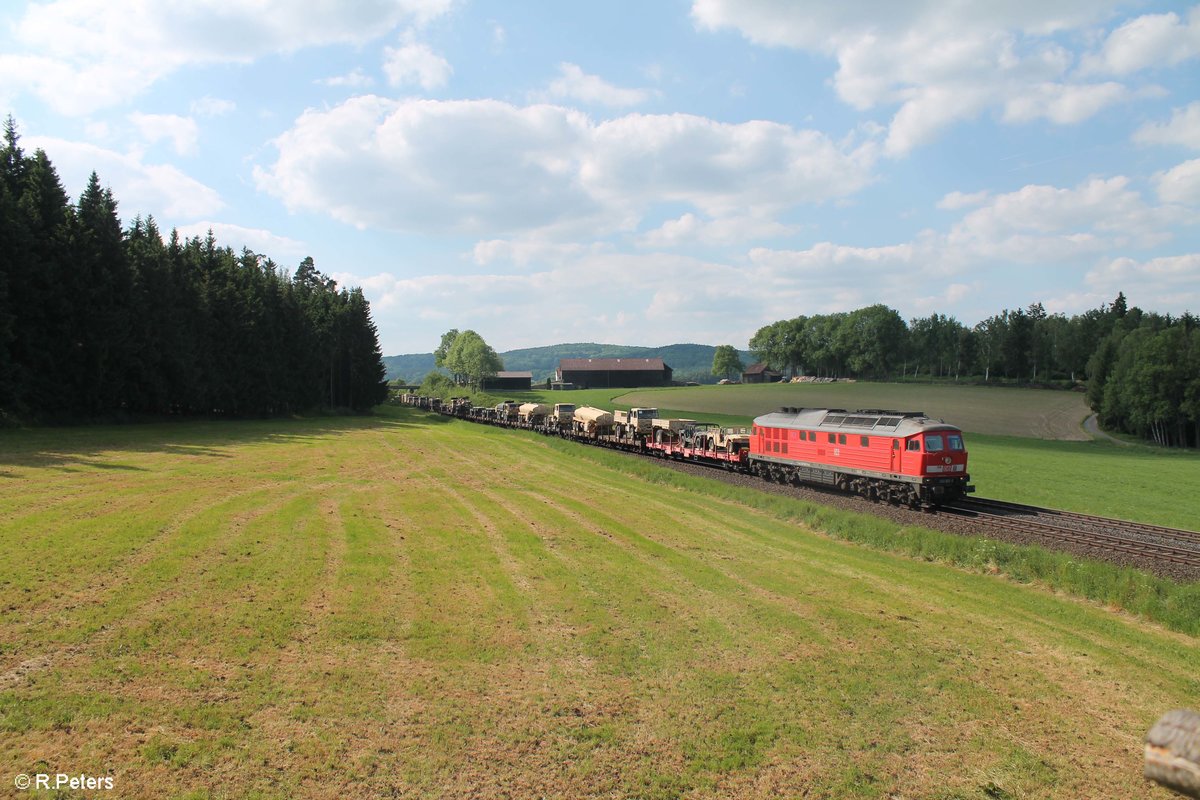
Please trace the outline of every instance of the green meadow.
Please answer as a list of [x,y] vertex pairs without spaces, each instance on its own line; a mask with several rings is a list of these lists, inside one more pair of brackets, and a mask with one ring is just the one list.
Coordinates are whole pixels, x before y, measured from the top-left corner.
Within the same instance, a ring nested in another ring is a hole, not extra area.
[[[611,453],[397,408],[374,417],[6,431],[0,435],[0,752],[4,776],[42,772],[112,776],[114,797],[241,798],[347,797],[948,798],[1159,797],[1141,777],[1142,736],[1160,714],[1200,696],[1200,595],[1128,571],[1088,572],[1065,557],[915,529],[687,476]],[[1103,580],[1110,589],[1097,595],[1082,584]]]

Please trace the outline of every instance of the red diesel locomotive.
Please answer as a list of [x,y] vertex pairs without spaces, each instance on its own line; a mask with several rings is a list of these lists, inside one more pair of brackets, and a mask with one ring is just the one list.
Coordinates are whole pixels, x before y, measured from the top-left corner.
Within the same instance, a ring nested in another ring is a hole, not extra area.
[[787,408],[755,418],[750,441],[749,470],[769,481],[823,484],[874,499],[913,506],[932,506],[950,502],[974,491],[967,470],[967,454],[960,428],[926,417],[923,412],[903,412],[874,409],[856,410]]

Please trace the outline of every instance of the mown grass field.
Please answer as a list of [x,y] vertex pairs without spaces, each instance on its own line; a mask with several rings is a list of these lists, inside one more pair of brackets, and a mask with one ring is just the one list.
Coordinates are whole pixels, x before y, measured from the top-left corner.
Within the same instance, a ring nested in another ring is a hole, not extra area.
[[908,384],[843,383],[829,384],[706,386],[648,390],[595,389],[577,392],[541,392],[530,395],[547,401],[589,403],[603,407],[658,406],[662,415],[693,417],[728,425],[748,425],[753,417],[784,405],[846,407],[890,407],[921,410],[965,428],[970,456],[970,470],[980,496],[1200,531],[1200,506],[1193,500],[1200,495],[1200,453],[1143,446],[1122,446],[1106,439],[1090,440],[1079,424],[1089,413],[1081,394],[1057,391]]
[[[803,505],[775,498],[761,507],[697,478],[673,485],[640,479],[657,468],[534,436],[391,409],[374,419],[216,423],[0,433],[0,757],[4,773],[65,772],[113,776],[112,797],[855,797],[1161,797],[1141,779],[1141,738],[1160,713],[1200,697],[1200,642],[1116,612],[1032,586],[848,544],[786,520]],[[851,527],[883,523],[837,514],[821,517]]]

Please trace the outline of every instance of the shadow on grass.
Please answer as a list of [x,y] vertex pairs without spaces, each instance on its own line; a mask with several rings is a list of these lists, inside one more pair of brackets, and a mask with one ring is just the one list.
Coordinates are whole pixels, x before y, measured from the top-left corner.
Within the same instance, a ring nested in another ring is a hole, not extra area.
[[[407,408],[380,406],[373,415],[297,417],[247,420],[184,420],[135,424],[36,428],[0,431],[0,466],[47,468],[71,471],[81,468],[112,470],[148,471],[142,467],[121,463],[122,454],[158,453],[208,459],[225,459],[234,457],[227,448],[249,443],[283,444],[313,442],[350,432],[367,430],[386,431],[406,427],[445,422],[448,418]],[[18,477],[15,473],[0,469],[0,479]]]

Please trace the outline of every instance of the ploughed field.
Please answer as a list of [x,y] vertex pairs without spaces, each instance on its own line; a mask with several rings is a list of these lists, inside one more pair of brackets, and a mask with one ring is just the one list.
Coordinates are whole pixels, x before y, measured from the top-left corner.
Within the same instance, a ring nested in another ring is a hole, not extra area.
[[1157,797],[1141,777],[1142,736],[1160,714],[1200,696],[1199,641],[1050,591],[849,544],[785,520],[779,506],[747,504],[697,478],[677,486],[647,482],[641,460],[587,457],[579,446],[391,407],[373,419],[216,423],[2,433],[0,441],[0,762],[6,782],[19,773],[66,773],[113,777],[112,797],[781,797]]

